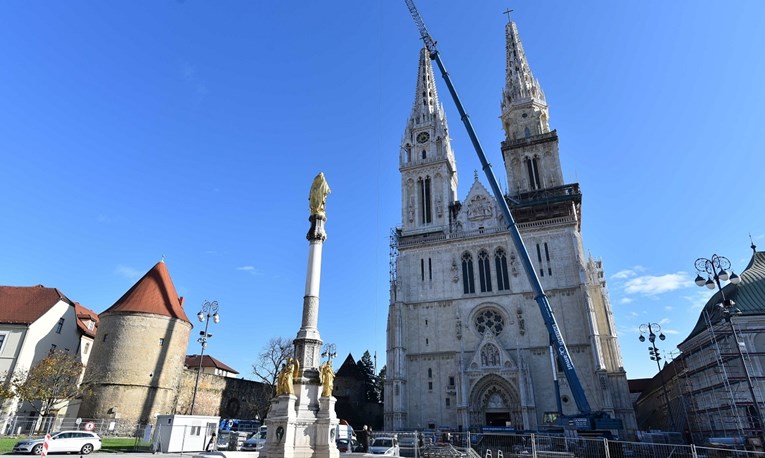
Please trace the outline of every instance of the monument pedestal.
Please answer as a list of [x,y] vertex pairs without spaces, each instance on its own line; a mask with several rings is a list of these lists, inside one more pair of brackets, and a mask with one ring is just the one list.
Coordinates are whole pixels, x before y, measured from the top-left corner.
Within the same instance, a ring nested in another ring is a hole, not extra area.
[[260,455],[269,458],[339,458],[339,453],[336,447],[336,429],[338,422],[335,412],[335,397],[319,397],[321,386],[315,381],[302,377],[294,385],[296,395],[283,395],[273,398],[266,423],[268,427],[266,444]]

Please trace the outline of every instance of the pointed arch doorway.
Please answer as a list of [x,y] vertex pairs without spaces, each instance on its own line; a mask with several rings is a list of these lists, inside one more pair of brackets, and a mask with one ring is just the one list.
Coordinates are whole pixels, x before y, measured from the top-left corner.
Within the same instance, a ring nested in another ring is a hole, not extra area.
[[482,378],[473,386],[470,396],[470,418],[472,426],[509,426],[518,429],[524,429],[523,417],[518,393],[511,383],[496,374],[491,374]]

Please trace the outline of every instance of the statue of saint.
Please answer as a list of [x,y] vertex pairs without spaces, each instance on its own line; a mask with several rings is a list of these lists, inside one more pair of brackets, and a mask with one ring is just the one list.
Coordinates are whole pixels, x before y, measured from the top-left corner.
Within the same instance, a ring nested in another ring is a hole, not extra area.
[[294,387],[293,383],[295,378],[299,376],[299,365],[298,361],[290,357],[286,365],[283,364],[277,378],[277,396],[287,394],[294,395]]
[[328,397],[332,395],[333,387],[333,382],[335,375],[330,361],[329,360],[320,367],[320,381],[322,385],[322,390],[321,397]]
[[309,207],[311,215],[316,215],[325,216],[325,205],[327,196],[331,191],[331,190],[324,176],[323,171],[314,178],[309,195]]

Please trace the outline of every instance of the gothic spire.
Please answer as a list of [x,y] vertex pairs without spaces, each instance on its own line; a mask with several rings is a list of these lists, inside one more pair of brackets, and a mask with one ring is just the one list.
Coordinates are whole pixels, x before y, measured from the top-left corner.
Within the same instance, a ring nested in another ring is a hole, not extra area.
[[444,113],[443,108],[438,99],[434,75],[429,53],[425,47],[420,50],[419,65],[416,88],[415,97],[409,121],[409,127],[414,127],[428,122],[434,120],[433,115],[436,115],[435,119],[444,119]]
[[546,105],[545,95],[538,80],[534,78],[525,55],[516,24],[512,21],[509,21],[506,26],[506,82],[503,94],[502,107],[503,111],[511,105],[531,101]]

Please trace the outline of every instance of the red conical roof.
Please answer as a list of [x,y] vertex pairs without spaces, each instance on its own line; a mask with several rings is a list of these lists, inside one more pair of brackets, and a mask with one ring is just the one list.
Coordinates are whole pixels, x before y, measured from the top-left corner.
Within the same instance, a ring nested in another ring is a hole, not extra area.
[[178,297],[165,263],[161,260],[149,271],[111,307],[100,314],[103,315],[113,313],[143,313],[161,315],[182,320],[190,323],[182,307],[182,298]]

